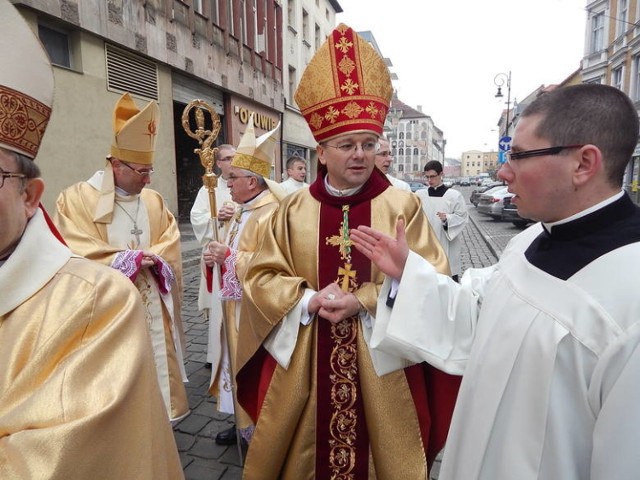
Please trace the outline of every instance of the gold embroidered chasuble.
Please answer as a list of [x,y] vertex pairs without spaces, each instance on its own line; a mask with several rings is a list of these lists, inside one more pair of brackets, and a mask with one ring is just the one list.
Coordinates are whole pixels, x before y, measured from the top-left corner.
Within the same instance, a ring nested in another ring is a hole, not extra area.
[[158,387],[148,334],[142,321],[143,307],[131,282],[113,270],[78,257],[72,257],[71,252],[53,237],[41,213],[31,219],[18,247],[0,269],[0,357],[3,367],[0,372],[0,478],[7,480],[35,479],[62,480],[101,478],[153,480],[171,480],[184,478],[173,435]]
[[[363,478],[349,472],[356,460],[368,464],[369,478],[390,479],[423,479],[427,477],[427,464],[421,429],[420,413],[416,410],[408,373],[402,369],[380,377],[375,373],[361,322],[356,319],[345,320],[335,328],[337,362],[351,363],[354,370],[338,368],[320,381],[317,375],[325,375],[326,368],[318,363],[328,324],[327,320],[315,318],[310,325],[300,326],[288,368],[277,365],[266,382],[260,377],[260,388],[267,391],[256,402],[251,377],[256,375],[253,361],[265,351],[260,347],[273,330],[298,303],[306,289],[319,290],[326,284],[320,284],[321,270],[328,269],[330,281],[350,280],[353,271],[362,278],[369,277],[368,281],[355,280],[353,292],[367,312],[374,316],[378,294],[384,275],[371,264],[352,269],[343,261],[321,264],[318,252],[332,243],[336,252],[345,245],[339,240],[343,216],[338,206],[334,227],[322,227],[323,204],[316,199],[309,190],[303,190],[285,198],[274,218],[273,228],[268,230],[259,253],[255,255],[244,282],[243,316],[251,321],[241,324],[238,351],[239,397],[250,413],[260,413],[245,465],[244,479],[307,479],[326,478],[317,472],[318,463],[326,463],[334,478]],[[440,272],[449,273],[446,258],[423,213],[418,199],[409,193],[389,188],[370,200],[370,226],[393,235],[397,218],[404,218],[409,245],[430,261]],[[324,409],[334,413],[334,417],[321,419],[329,422],[326,438],[318,438],[318,412]],[[342,401],[361,403],[358,409],[343,408]],[[333,384],[331,397],[319,390],[327,388],[327,377]],[[322,450],[330,452],[327,457],[317,457]],[[357,377],[358,386],[351,385],[354,373]],[[356,435],[356,429],[364,427],[366,432]],[[317,405],[319,398],[332,400]],[[360,437],[367,441],[363,446]]]
[[[279,202],[275,195],[267,191],[267,193],[249,205],[242,205],[238,207],[246,212],[243,217],[241,228],[234,240],[233,233],[241,225],[234,219],[230,220],[226,241],[232,252],[225,263],[227,270],[225,277],[231,275],[241,285],[243,281],[248,265],[263,239],[267,230],[271,227],[271,219],[278,206]],[[225,327],[231,344],[219,347],[226,353],[225,358],[219,363],[219,368],[212,372],[211,394],[218,397],[218,410],[228,413],[235,413],[237,428],[244,431],[253,425],[253,421],[242,408],[235,410],[233,406],[233,400],[231,386],[231,380],[236,371],[235,362],[238,338],[239,323],[245,321],[241,315],[242,298],[222,300],[226,315],[226,323]]]
[[[177,419],[188,413],[189,407],[183,382],[186,378],[181,353],[185,344],[180,312],[182,296],[182,266],[180,244],[180,235],[177,223],[158,192],[145,188],[139,195],[143,212],[138,220],[148,218],[145,224],[136,225],[142,232],[138,237],[148,243],[148,248],[131,244],[130,247],[143,249],[159,256],[171,266],[175,275],[175,282],[172,286],[170,294],[162,298],[157,284],[148,269],[141,269],[134,282],[142,297],[155,356],[158,378],[170,419]],[[93,216],[100,192],[93,186],[96,175],[88,182],[80,182],[64,190],[58,198],[53,220],[69,247],[73,252],[106,265],[112,265],[117,254],[127,248],[116,243],[128,234],[135,244],[135,238],[126,232],[118,232],[116,240],[110,239],[109,234],[112,225],[93,222]],[[114,206],[114,218],[129,220]],[[129,215],[134,216],[139,211],[130,205],[125,205]],[[125,230],[132,226],[130,221]]]

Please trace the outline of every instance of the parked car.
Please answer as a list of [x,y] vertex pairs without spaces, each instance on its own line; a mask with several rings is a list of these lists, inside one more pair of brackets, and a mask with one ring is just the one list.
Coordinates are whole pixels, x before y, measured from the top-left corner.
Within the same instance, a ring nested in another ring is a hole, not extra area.
[[502,219],[507,221],[511,221],[513,225],[519,228],[525,228],[529,223],[533,223],[533,221],[529,219],[520,216],[517,209],[517,205],[511,202],[513,195],[504,198],[503,201]]
[[502,186],[495,189],[482,194],[481,193],[477,208],[478,212],[492,217],[497,220],[502,219],[504,202],[502,200],[506,197],[513,196],[513,194],[509,193],[506,186]]
[[479,199],[481,194],[489,192],[492,188],[502,187],[504,186],[502,182],[493,182],[488,185],[482,186],[473,190],[470,196],[470,201],[473,205],[477,207]]
[[469,177],[461,177],[459,185],[462,186],[469,186],[471,185],[471,181]]
[[414,192],[420,189],[423,189],[428,187],[424,184],[420,182],[408,182],[410,186],[412,192]]

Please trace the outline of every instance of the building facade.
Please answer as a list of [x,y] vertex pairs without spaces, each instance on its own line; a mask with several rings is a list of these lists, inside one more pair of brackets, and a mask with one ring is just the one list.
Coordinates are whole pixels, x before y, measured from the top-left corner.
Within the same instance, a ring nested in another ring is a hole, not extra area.
[[[587,22],[585,36],[585,49],[581,74],[583,83],[598,83],[610,85],[620,89],[629,95],[639,111],[640,109],[640,0],[599,0],[587,2]],[[640,203],[640,195],[638,186],[640,179],[640,144],[636,149],[625,174],[624,186],[636,203]]]
[[[216,142],[238,144],[251,112],[255,112],[257,133],[262,134],[281,121],[284,108],[283,73],[283,9],[279,0],[12,0],[43,42],[54,64],[55,86],[54,113],[37,161],[48,183],[43,202],[50,210],[59,192],[71,184],[89,178],[94,171],[103,167],[112,139],[112,112],[115,102],[124,91],[131,92],[140,107],[152,99],[158,101],[161,113],[152,186],[164,196],[171,210],[185,219],[201,183],[202,167],[193,151],[199,144],[183,130],[181,119],[186,105],[193,99],[204,99],[220,117],[222,127]],[[271,178],[279,177],[280,153]],[[196,127],[192,118],[188,123],[191,129]]]
[[420,180],[424,166],[429,160],[437,160],[444,164],[446,140],[442,131],[436,126],[431,117],[423,113],[420,105],[414,109],[399,100],[396,93],[394,93],[385,125],[385,132],[390,142],[391,150],[394,157],[394,175],[406,181]]
[[487,174],[492,178],[497,178],[495,177],[498,167],[498,152],[494,151],[484,152],[477,150],[470,150],[461,153],[460,174],[461,177],[466,177],[473,178],[483,174]]
[[284,51],[285,65],[283,69],[284,101],[282,152],[280,171],[284,172],[286,160],[294,154],[307,160],[307,181],[314,181],[317,168],[316,143],[306,122],[294,100],[294,94],[303,71],[317,50],[336,26],[336,14],[343,11],[337,0],[283,0],[283,24],[287,26],[284,31]]

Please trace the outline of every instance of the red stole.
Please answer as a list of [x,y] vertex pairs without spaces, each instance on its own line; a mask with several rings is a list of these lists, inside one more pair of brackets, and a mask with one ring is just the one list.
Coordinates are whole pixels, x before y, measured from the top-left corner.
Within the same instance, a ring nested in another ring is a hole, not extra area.
[[[334,325],[324,318],[316,318],[317,338],[317,369],[316,376],[318,396],[316,406],[316,479],[321,480],[333,478],[368,478],[369,442],[358,372],[357,357],[359,353],[357,349],[358,315]],[[342,229],[344,219],[348,217],[348,228],[355,228],[359,225],[370,225],[371,215],[371,199],[383,192],[389,186],[377,175],[373,175],[358,194],[346,197],[331,196],[326,192],[323,177],[316,181],[311,187],[310,194],[321,203],[318,243],[318,288],[321,289],[334,282],[347,291],[356,290],[362,283],[370,281],[371,263],[366,257],[346,244]]]

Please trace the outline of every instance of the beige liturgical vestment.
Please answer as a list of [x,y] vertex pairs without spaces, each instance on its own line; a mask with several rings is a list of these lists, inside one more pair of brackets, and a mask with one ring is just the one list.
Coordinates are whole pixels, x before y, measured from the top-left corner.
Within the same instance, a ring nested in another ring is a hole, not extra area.
[[111,269],[75,256],[52,235],[40,211],[30,220],[18,247],[0,268],[0,423],[0,479],[5,480],[44,479],[51,480],[122,479],[151,480],[182,480],[183,475],[173,435],[158,387],[143,309],[138,293],[126,278]]

